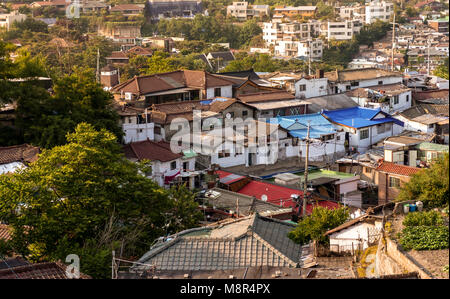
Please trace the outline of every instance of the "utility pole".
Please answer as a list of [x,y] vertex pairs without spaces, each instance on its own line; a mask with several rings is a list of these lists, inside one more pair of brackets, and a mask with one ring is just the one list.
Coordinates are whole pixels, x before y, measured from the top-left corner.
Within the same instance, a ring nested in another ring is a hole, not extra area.
[[308,47],[309,45],[308,50],[309,54],[308,59],[308,75],[311,76],[311,47],[312,39],[308,39]]
[[303,200],[303,216],[306,216],[307,198],[307,193],[308,185],[307,187],[308,169],[309,150],[309,146],[310,126],[310,121],[308,121],[307,133],[306,144],[306,151],[305,164],[304,181]]
[[99,49],[97,49],[97,66],[96,79],[99,84],[100,80],[100,68],[99,70],[100,62],[100,56]]
[[428,36],[427,45],[427,76],[430,76],[430,39]]
[[395,12],[393,18],[393,24],[392,22],[393,26],[392,39],[392,47],[391,64],[391,71],[394,71],[394,55],[395,39]]

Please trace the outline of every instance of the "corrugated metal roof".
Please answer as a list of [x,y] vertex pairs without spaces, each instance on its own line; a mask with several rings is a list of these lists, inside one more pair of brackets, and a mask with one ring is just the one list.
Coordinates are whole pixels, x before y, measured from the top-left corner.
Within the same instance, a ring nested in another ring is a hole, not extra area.
[[[331,121],[348,127],[356,128],[360,128],[377,125],[378,124],[393,122],[403,127],[403,122],[400,121],[389,116],[388,114],[384,113],[379,109],[372,109],[360,107],[353,107],[351,108],[342,109],[331,111],[323,111],[322,115]],[[386,117],[380,118],[375,118],[378,114],[382,114]]]
[[319,113],[313,114],[298,115],[286,116],[279,116],[276,118],[272,118],[268,120],[268,122],[278,124],[283,128],[287,129],[292,136],[300,138],[306,138],[307,132],[308,121],[310,121],[310,138],[320,138],[321,135],[335,133],[336,131],[331,123],[326,119]]

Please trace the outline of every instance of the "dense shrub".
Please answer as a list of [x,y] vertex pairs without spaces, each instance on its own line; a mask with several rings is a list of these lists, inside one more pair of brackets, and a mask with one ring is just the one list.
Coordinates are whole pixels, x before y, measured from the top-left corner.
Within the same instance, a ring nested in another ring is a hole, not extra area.
[[432,226],[443,225],[444,221],[443,222],[443,218],[439,212],[435,211],[431,211],[427,212],[419,212],[411,213],[407,214],[407,215],[403,221],[403,225],[407,227],[414,226]]
[[431,250],[444,249],[448,248],[449,242],[449,230],[447,226],[409,226],[404,228],[401,234],[400,243],[405,250]]

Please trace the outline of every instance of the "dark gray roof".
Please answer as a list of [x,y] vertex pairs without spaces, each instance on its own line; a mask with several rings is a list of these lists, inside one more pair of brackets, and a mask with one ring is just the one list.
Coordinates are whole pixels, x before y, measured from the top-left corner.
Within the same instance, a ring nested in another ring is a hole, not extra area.
[[145,271],[152,265],[158,270],[219,270],[236,269],[257,266],[294,267],[300,267],[305,259],[301,245],[295,243],[287,237],[288,233],[296,227],[292,224],[254,214],[254,215],[234,220],[227,223],[221,223],[210,226],[190,229],[171,236],[164,241],[160,240],[129,271]]
[[213,206],[217,209],[228,210],[236,211],[238,202],[239,206],[239,215],[248,216],[256,212],[264,216],[272,216],[292,212],[292,208],[287,208],[271,203],[262,201],[250,196],[218,188],[214,188],[210,190],[213,192],[206,192],[207,201],[206,199],[205,203]]
[[220,75],[224,75],[232,77],[245,78],[247,78],[251,80],[257,80],[262,79],[253,71],[255,70],[251,69],[249,70],[244,71],[228,72],[224,72],[220,73]]
[[308,113],[316,113],[321,111],[322,109],[327,110],[334,110],[346,108],[357,107],[357,103],[348,96],[342,93],[343,94],[336,94],[318,97],[308,98],[307,101],[311,103],[308,107]]
[[210,54],[214,59],[220,58],[223,61],[231,61],[235,60],[235,59],[231,51],[225,51],[223,52],[210,52],[207,56]]

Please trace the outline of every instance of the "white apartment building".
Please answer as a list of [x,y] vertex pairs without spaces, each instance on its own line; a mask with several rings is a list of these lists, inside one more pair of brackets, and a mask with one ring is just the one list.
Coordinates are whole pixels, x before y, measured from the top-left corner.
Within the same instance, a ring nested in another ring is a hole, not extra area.
[[270,10],[269,5],[249,5],[248,2],[243,1],[241,2],[235,2],[234,1],[232,5],[227,6],[227,15],[235,17],[240,20],[245,20],[249,18],[256,17],[254,16],[259,17],[270,14]]
[[313,20],[304,23],[294,22],[287,23],[273,22],[263,23],[263,38],[267,46],[276,44],[276,41],[283,40],[304,40],[315,37],[320,33],[320,22]]
[[346,19],[355,20],[353,19],[365,20],[365,6],[358,4],[354,5],[348,6],[340,6],[337,10],[338,14],[341,19]]
[[311,40],[302,40],[298,41],[294,40],[283,40],[277,41],[274,50],[274,56],[291,57],[300,57],[306,59],[318,60],[321,59],[323,51],[323,41],[320,39],[313,39]]
[[15,22],[21,22],[23,21],[28,17],[24,14],[20,14],[18,11],[14,11],[8,14],[0,14],[0,28],[6,28],[6,31],[8,31],[14,23]]
[[339,40],[349,40],[353,38],[354,34],[359,33],[363,25],[360,20],[343,20],[341,21],[333,21],[323,22],[321,26],[321,35],[325,36],[328,40],[332,39]]
[[366,4],[365,13],[365,22],[368,24],[372,23],[379,19],[382,21],[389,21],[391,15],[393,14],[394,10],[394,4],[390,2],[387,2],[378,0],[374,0],[369,3]]

